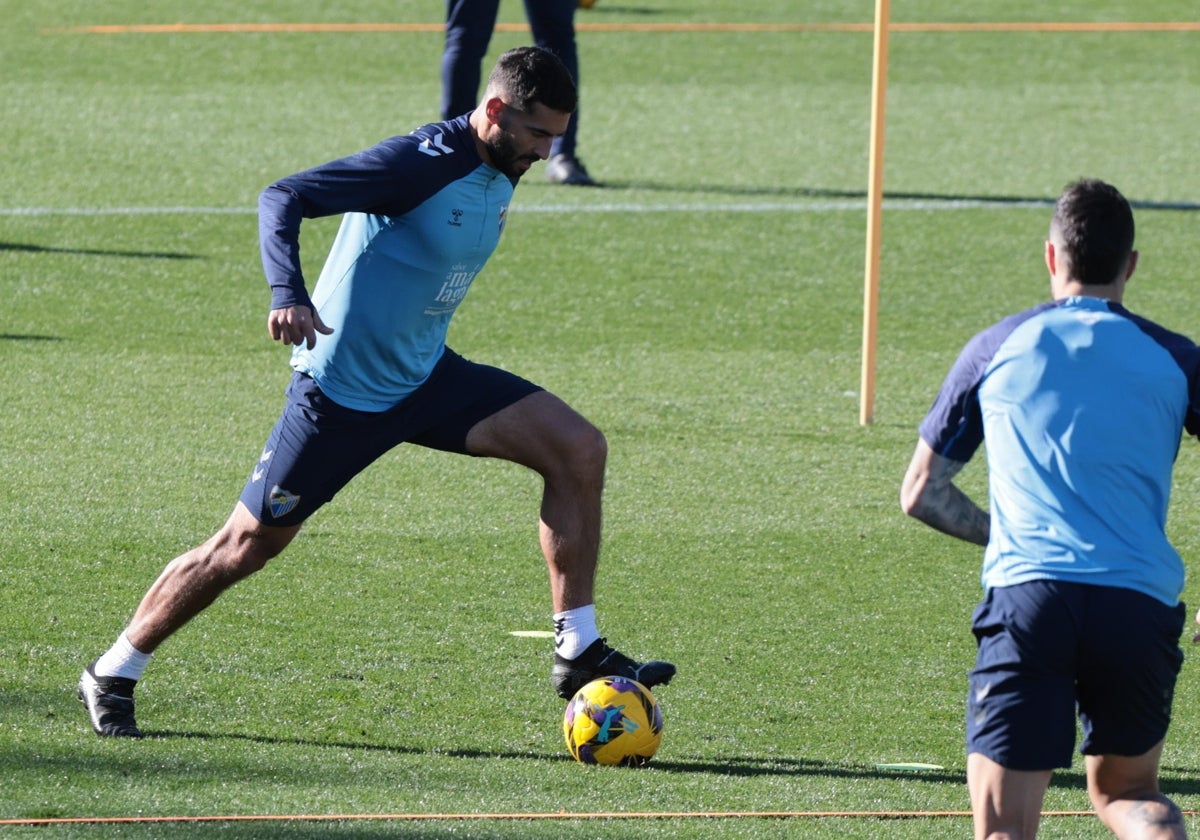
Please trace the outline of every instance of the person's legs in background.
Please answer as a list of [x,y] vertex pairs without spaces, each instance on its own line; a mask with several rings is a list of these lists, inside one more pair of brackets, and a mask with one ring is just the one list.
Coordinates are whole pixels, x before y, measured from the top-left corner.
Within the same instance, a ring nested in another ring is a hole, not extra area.
[[481,65],[488,48],[498,13],[499,0],[446,0],[446,15],[445,44],[441,65],[442,90],[441,119],[452,119],[476,108],[481,82]]
[[[579,64],[574,22],[577,0],[524,0],[526,12],[535,44],[556,54],[565,65],[579,88],[580,84]],[[590,186],[596,184],[578,158],[576,148],[580,118],[580,108],[572,116],[566,132],[554,142],[546,171],[547,177],[551,182],[572,185]]]

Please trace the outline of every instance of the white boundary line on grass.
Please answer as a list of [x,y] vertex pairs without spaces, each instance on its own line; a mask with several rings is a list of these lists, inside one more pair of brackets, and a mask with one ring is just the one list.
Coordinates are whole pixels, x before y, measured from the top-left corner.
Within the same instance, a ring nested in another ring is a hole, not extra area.
[[[788,202],[620,203],[586,204],[546,204],[516,205],[511,208],[514,213],[589,214],[628,213],[813,213],[866,211],[866,200],[848,200]],[[30,207],[0,208],[0,217],[95,216],[211,215],[256,215],[257,209],[249,207],[162,206],[118,206],[114,207]],[[893,211],[951,211],[969,209],[1020,209],[1053,207],[1055,199],[1006,199],[1002,198],[924,199],[893,198],[884,200],[883,209]],[[1200,210],[1200,202],[1174,201],[1130,201],[1135,210]]]
[[[810,213],[866,211],[866,203],[865,199],[803,202],[758,202],[650,203],[556,204],[514,205],[511,211],[515,213],[546,213],[559,214],[582,213],[676,213],[707,212],[748,213]],[[128,206],[124,207],[34,207],[0,208],[0,217],[80,216],[221,215],[254,215],[256,208],[244,207]],[[884,201],[884,209],[929,211],[996,208],[1001,209],[1053,206],[1053,200],[911,199],[893,199]]]
[[[531,204],[514,206],[511,212],[549,212],[553,214],[606,214],[610,212],[729,212],[841,212],[866,210],[866,200],[845,199],[834,202],[711,202],[644,204],[634,202],[607,204]],[[118,206],[118,208],[0,208],[0,217],[29,216],[252,216],[259,212],[253,208],[207,208],[203,206]],[[883,210],[921,210],[927,212],[945,210],[1002,210],[1036,208],[1050,208],[1056,201],[1051,198],[890,198],[883,201]],[[1141,202],[1133,199],[1131,203],[1138,210],[1200,210],[1200,202]]]

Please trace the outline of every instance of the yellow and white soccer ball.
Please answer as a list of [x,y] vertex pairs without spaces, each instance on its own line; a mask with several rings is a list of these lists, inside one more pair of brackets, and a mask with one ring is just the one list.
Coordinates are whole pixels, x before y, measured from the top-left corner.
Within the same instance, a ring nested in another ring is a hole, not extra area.
[[563,733],[569,751],[577,761],[588,764],[644,766],[658,750],[663,734],[663,717],[660,707],[649,689],[632,679],[617,677],[604,677],[593,680],[579,689],[568,703],[563,720]]

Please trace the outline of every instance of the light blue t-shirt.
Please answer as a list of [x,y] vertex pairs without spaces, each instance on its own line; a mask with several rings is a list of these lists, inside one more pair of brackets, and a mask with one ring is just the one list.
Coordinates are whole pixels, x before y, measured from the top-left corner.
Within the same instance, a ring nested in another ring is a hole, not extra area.
[[[265,271],[273,291],[272,307],[310,303],[334,333],[318,336],[313,350],[300,345],[293,351],[291,367],[312,376],[325,394],[340,405],[364,411],[383,411],[395,406],[425,381],[444,352],[450,318],[499,242],[516,182],[480,159],[466,116],[426,126],[407,136],[391,138],[364,152],[285,178],[265,190],[260,198],[260,233]],[[309,302],[300,276],[298,235],[301,218],[338,214],[345,215]]]
[[1069,297],[1009,317],[974,337],[964,348],[920,428],[921,437],[941,456],[964,463],[986,440],[991,526],[981,579],[986,588],[1050,579],[1128,588],[1175,606],[1184,586],[1184,565],[1165,535],[1173,467],[1183,430],[1200,434],[1200,351],[1193,342],[1131,313],[1118,304],[1095,298]]

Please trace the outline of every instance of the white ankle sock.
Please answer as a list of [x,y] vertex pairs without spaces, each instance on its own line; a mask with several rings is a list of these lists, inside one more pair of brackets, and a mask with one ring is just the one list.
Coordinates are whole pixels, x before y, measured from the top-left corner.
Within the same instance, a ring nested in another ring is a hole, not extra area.
[[137,680],[141,678],[150,660],[151,655],[137,650],[130,642],[125,632],[123,632],[109,650],[99,658],[95,664],[94,671],[97,676],[105,676],[120,677]]
[[557,613],[553,617],[556,654],[566,659],[574,659],[600,636],[596,624],[594,603]]

